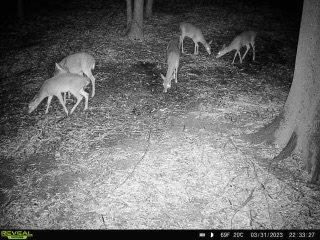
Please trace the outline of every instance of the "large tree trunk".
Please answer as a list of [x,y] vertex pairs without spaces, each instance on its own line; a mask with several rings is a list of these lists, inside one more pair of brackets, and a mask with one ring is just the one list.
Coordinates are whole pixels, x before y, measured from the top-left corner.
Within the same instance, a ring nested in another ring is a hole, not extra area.
[[153,0],[147,0],[146,9],[146,17],[149,18],[153,15],[152,8],[153,4]]
[[132,0],[126,0],[126,13],[127,19],[126,28],[126,32],[128,32],[131,26],[132,20]]
[[320,102],[320,29],[320,0],[304,0],[303,10],[300,29],[295,68],[293,82],[287,99],[285,104],[283,113],[272,122],[251,136],[251,140],[255,142],[260,142],[266,140],[272,140],[278,146],[283,147],[282,152],[275,158],[283,158],[287,157],[294,151],[301,154],[303,160],[309,173],[311,172],[311,181],[314,182],[319,179],[320,161]]
[[133,40],[142,40],[143,38],[143,6],[144,0],[134,0],[134,13],[132,22],[131,27],[129,32],[128,37]]

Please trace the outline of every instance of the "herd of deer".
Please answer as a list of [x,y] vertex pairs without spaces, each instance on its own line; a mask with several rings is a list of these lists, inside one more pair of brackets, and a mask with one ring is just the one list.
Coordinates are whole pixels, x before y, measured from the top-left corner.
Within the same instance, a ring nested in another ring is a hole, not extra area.
[[[53,77],[45,81],[37,94],[29,104],[29,113],[33,112],[44,99],[48,97],[46,110],[45,113],[48,113],[50,104],[53,96],[57,97],[67,115],[68,115],[68,111],[65,105],[66,103],[66,94],[71,94],[77,99],[76,103],[71,110],[70,115],[75,110],[83,98],[85,98],[85,111],[88,107],[88,101],[89,95],[84,89],[91,81],[92,85],[92,98],[95,94],[95,79],[91,72],[95,67],[95,59],[90,55],[86,53],[78,53],[65,57],[60,63],[56,63],[54,75]],[[171,80],[175,79],[175,83],[177,83],[177,75],[180,57],[180,50],[184,54],[183,41],[186,36],[192,39],[194,43],[194,54],[198,55],[198,43],[200,42],[205,48],[209,55],[211,54],[211,49],[210,45],[212,41],[207,43],[200,29],[197,27],[189,23],[181,22],[180,27],[181,35],[179,41],[174,39],[169,42],[167,48],[167,64],[168,66],[166,76],[160,74],[163,81],[164,92],[167,92],[167,89],[171,87]],[[235,37],[231,43],[227,46],[224,45],[215,58],[219,58],[232,50],[236,50],[232,63],[233,64],[238,54],[241,64],[251,46],[253,51],[253,60],[255,60],[255,45],[256,32],[252,31],[245,31]],[[243,56],[241,56],[240,49],[245,46],[246,50]]]

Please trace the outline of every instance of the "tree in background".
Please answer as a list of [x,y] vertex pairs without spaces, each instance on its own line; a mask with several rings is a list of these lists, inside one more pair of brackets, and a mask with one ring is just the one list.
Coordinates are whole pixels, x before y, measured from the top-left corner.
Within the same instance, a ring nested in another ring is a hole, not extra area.
[[320,74],[320,0],[304,0],[299,36],[294,74],[292,85],[282,113],[271,122],[256,132],[250,135],[249,138],[252,142],[257,143],[266,141],[273,142],[283,148],[280,154],[273,159],[279,160],[287,158],[293,151],[300,153],[311,178],[310,181],[314,183],[319,180],[320,168]]
[[[125,32],[128,33],[128,37],[133,40],[142,40],[143,38],[143,11],[144,1],[142,0],[134,0],[134,11],[132,15],[132,0],[126,0],[127,16],[127,23]],[[146,3],[146,17],[149,18],[153,15],[152,7],[153,5],[153,0],[147,0]]]
[[153,4],[153,0],[147,0],[146,5],[146,18],[148,18],[152,17],[153,13],[152,8]]
[[126,0],[126,13],[127,19],[126,28],[125,32],[127,33],[129,30],[131,26],[132,18],[132,0]]
[[129,38],[133,40],[142,40],[143,38],[143,8],[144,0],[134,0],[134,8],[133,17],[131,23],[130,29],[128,35]]

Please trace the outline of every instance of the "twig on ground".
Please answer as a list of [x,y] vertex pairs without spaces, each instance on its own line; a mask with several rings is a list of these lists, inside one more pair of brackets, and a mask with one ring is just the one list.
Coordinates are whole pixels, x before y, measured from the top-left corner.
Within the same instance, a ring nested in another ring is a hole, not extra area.
[[[269,221],[271,225],[272,225],[270,209],[269,200],[268,202],[267,196],[271,197],[270,196],[270,195],[267,191],[264,185],[259,179],[257,172],[257,170],[255,164],[250,157],[246,157],[250,162],[251,166],[252,165],[254,176],[256,180],[260,186],[263,191],[265,198],[267,204],[268,210]],[[244,156],[248,156],[239,148],[238,148],[235,146],[237,150],[239,150]],[[233,141],[231,142],[234,144],[236,144]],[[232,227],[232,224],[231,225]]]
[[132,170],[128,175],[120,184],[115,187],[111,193],[115,192],[118,188],[122,186],[133,174],[139,164],[141,163],[149,149],[150,143],[151,132],[151,128],[150,128],[148,137],[147,142],[147,146],[140,160],[135,164],[133,169]]
[[232,225],[233,225],[232,222],[235,216],[243,207],[247,205],[247,204],[253,197],[253,193],[255,189],[256,188],[253,188],[250,193],[250,194],[247,198],[241,205],[241,206],[238,207],[234,213],[231,219],[231,228],[231,230],[233,226]]

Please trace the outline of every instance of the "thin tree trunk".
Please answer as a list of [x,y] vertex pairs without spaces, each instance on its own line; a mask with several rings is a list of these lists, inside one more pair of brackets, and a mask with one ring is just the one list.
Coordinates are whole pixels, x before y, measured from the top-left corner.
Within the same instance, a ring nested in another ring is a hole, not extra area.
[[146,9],[146,17],[148,18],[152,17],[153,13],[152,8],[153,4],[153,0],[147,0]]
[[[320,44],[320,0],[304,0],[303,10],[300,29],[295,68],[293,82],[287,99],[285,104],[283,113],[272,122],[251,136],[252,142],[260,142],[266,140],[272,140],[276,145],[283,147],[283,151],[275,158],[284,158],[289,156],[293,151],[300,153],[308,171],[311,172],[311,181],[315,182],[319,177],[319,172],[320,168],[319,164],[320,152],[319,154],[320,142],[320,129],[319,125],[320,119]],[[291,141],[294,135],[295,141]]]
[[134,0],[134,12],[133,19],[131,25],[130,31],[129,32],[128,37],[133,40],[142,40],[143,38],[143,6],[144,0]]
[[126,13],[127,19],[126,28],[126,32],[130,29],[132,21],[132,0],[126,0]]

